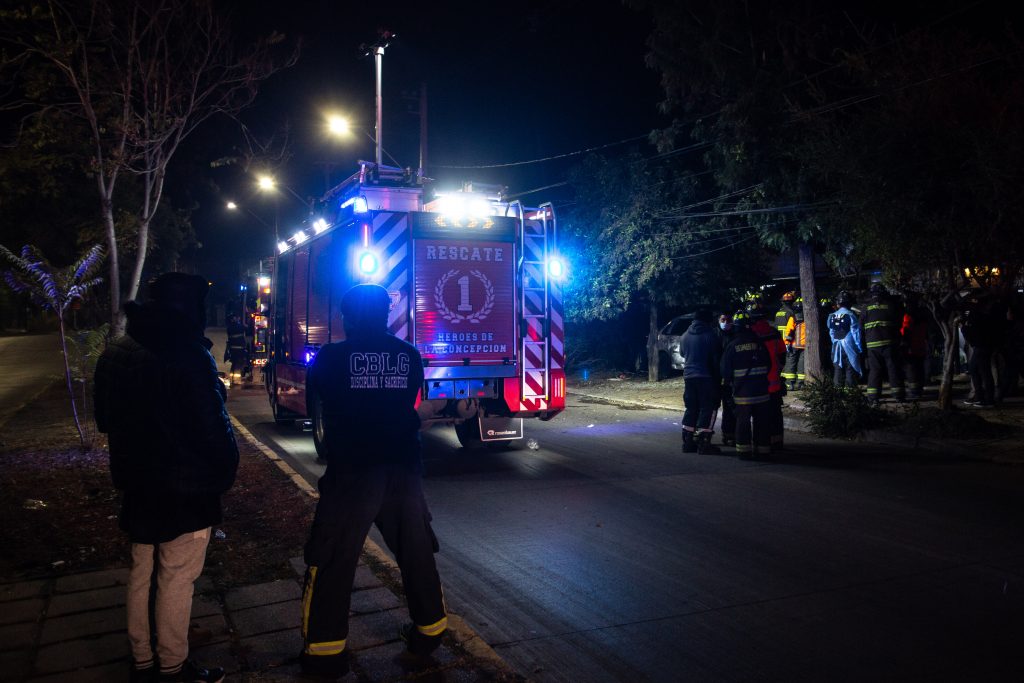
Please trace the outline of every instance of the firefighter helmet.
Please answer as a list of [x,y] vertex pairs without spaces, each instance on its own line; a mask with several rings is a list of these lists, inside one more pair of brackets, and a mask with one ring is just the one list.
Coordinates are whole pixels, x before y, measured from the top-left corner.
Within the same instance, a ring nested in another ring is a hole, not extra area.
[[795,291],[786,291],[782,296],[782,301],[789,303],[794,302],[797,296]]
[[852,295],[848,292],[844,290],[839,292],[836,298],[836,305],[839,307],[850,307],[854,301]]
[[870,287],[870,293],[875,296],[882,296],[887,294],[886,288],[879,282],[873,282]]

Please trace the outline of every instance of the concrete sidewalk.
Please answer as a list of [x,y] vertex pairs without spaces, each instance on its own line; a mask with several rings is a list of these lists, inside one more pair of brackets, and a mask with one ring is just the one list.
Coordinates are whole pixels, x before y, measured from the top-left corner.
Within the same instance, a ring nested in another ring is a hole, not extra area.
[[[125,587],[129,570],[125,568],[0,585],[0,681],[99,683],[127,680],[130,657],[125,631]],[[206,576],[197,581],[192,613],[191,656],[201,663],[225,667],[228,681],[299,681],[300,621],[301,576],[305,569],[301,558],[294,558],[295,579],[238,587],[220,593]],[[409,619],[400,598],[372,571],[365,558],[358,567],[353,588],[349,640],[353,655],[352,670],[342,681],[446,680],[455,681],[511,680],[515,678],[497,656],[481,643],[457,642],[464,632],[456,615],[450,639],[430,659],[419,662],[405,654],[405,645],[399,638],[399,627]]]

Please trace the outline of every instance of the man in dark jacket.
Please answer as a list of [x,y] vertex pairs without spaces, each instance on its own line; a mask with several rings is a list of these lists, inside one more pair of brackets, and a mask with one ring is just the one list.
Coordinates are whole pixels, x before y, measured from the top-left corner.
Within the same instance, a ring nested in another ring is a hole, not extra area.
[[694,319],[680,341],[680,354],[684,359],[684,412],[682,423],[683,453],[702,453],[719,454],[721,449],[711,443],[714,413],[718,406],[720,387],[719,366],[721,354],[721,342],[712,324],[712,310],[702,306],[694,313]]
[[319,482],[320,497],[305,553],[307,567],[303,600],[301,665],[304,673],[338,678],[348,672],[348,616],[351,589],[359,555],[370,526],[375,523],[398,562],[412,620],[401,632],[412,654],[426,657],[439,645],[448,623],[434,553],[438,550],[421,484],[420,419],[415,408],[424,377],[421,357],[415,347],[387,333],[390,299],[384,287],[366,284],[352,287],[340,302],[346,341],[325,345],[316,356],[307,374],[307,394],[321,400],[328,467]]
[[[220,496],[233,484],[239,455],[225,405],[226,393],[209,350],[211,343],[204,338],[207,280],[198,276],[168,272],[149,285],[150,302],[126,304],[127,335],[112,342],[98,360],[94,383],[96,419],[99,430],[109,435],[110,466],[114,484],[123,494],[119,526],[128,533],[133,555],[126,603],[129,640],[133,657],[131,680],[154,680],[159,666],[159,681],[221,681],[225,674],[223,668],[204,669],[188,659],[188,633],[194,581],[202,572],[212,526],[222,521]],[[152,576],[157,577],[153,619],[157,641],[155,658],[151,643],[150,587]]]
[[751,331],[758,337],[767,350],[769,359],[768,386],[770,401],[770,450],[782,450],[784,446],[784,421],[782,412],[785,389],[781,374],[786,355],[786,346],[779,331],[768,322],[766,312],[761,301],[756,299],[748,305],[746,312]]

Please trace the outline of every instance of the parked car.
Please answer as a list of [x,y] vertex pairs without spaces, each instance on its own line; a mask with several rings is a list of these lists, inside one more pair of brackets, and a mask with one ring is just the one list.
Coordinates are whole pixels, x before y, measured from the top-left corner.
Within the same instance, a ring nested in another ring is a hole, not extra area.
[[656,346],[658,351],[659,367],[667,376],[669,369],[682,370],[686,361],[680,354],[680,345],[681,339],[694,318],[693,312],[674,318],[661,329],[657,336]]

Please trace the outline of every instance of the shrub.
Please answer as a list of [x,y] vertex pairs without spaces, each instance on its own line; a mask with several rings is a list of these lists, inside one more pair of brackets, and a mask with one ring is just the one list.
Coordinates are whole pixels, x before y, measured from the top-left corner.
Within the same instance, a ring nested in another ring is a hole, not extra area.
[[815,435],[830,438],[853,438],[866,430],[886,426],[893,418],[885,411],[870,404],[863,390],[859,386],[851,387],[836,385],[829,376],[807,385],[802,397],[808,408],[808,418],[811,430]]

